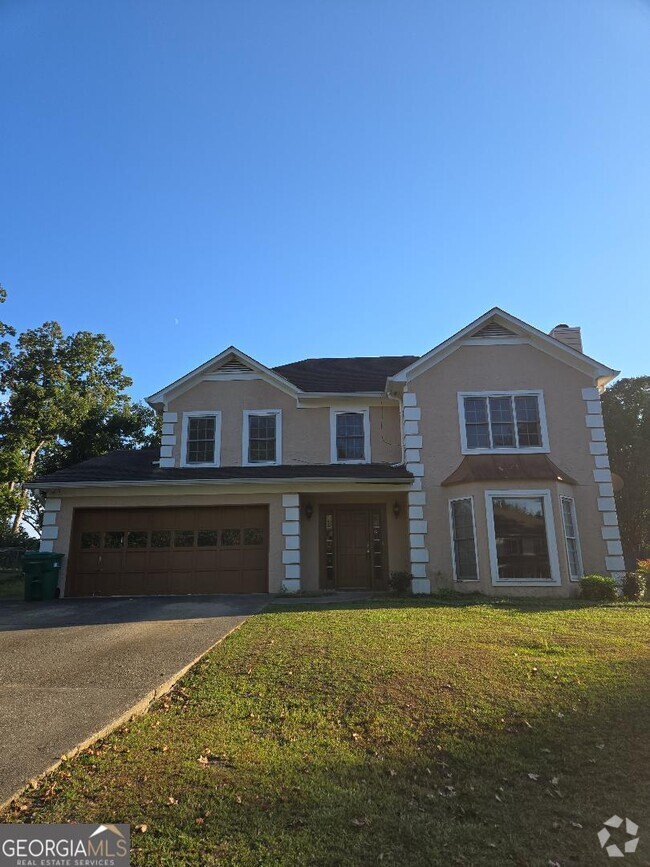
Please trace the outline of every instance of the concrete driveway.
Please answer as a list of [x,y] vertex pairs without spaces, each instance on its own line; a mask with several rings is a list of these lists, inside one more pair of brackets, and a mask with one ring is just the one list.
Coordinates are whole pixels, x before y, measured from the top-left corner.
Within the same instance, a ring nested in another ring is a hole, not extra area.
[[245,619],[267,605],[271,597],[264,595],[61,600],[49,603],[0,602],[0,804],[65,754],[105,729],[176,676]]

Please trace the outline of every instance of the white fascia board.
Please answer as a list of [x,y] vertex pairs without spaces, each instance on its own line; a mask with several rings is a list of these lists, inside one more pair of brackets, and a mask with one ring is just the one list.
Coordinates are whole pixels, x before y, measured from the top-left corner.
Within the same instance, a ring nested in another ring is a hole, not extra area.
[[330,393],[300,393],[297,400],[297,408],[319,408],[336,406],[342,408],[363,402],[365,406],[383,406],[388,401],[392,404],[397,404],[397,400],[384,392],[332,392]]
[[387,380],[389,389],[392,383],[407,382],[430,368],[458,349],[469,335],[482,325],[493,319],[516,332],[517,337],[528,337],[535,347],[584,372],[589,372],[599,384],[605,384],[615,378],[619,372],[602,364],[497,307],[494,307],[408,366]]
[[177,396],[193,385],[195,381],[201,377],[204,372],[232,355],[242,361],[253,369],[264,379],[277,387],[284,392],[293,396],[300,394],[300,390],[283,377],[273,371],[235,347],[230,345],[228,348],[182,377],[171,383],[156,393],[146,398],[147,403],[153,407],[158,404],[166,404],[170,395]]

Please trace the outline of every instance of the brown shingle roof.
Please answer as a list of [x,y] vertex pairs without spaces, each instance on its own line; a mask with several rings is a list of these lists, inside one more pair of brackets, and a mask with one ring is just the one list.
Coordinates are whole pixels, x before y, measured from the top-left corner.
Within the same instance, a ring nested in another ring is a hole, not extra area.
[[201,468],[161,468],[153,462],[158,460],[159,448],[136,450],[118,450],[57,471],[31,481],[30,486],[100,482],[111,483],[147,481],[154,482],[249,480],[336,479],[355,479],[382,482],[407,482],[412,480],[412,475],[402,466],[375,463],[371,464],[295,465]]
[[274,372],[284,377],[299,389],[309,392],[341,393],[362,392],[381,392],[385,390],[387,377],[394,375],[414,362],[419,356],[392,356],[306,359],[273,368]]
[[570,484],[577,484],[573,478],[559,468],[544,454],[516,455],[471,455],[465,456],[458,467],[445,479],[441,482],[442,487],[477,481],[508,481],[549,480],[560,481]]

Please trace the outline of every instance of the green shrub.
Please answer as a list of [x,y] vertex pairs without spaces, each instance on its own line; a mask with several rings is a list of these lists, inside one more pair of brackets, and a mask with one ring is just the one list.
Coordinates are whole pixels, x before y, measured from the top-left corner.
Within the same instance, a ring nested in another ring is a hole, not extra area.
[[628,572],[625,576],[622,582],[621,590],[624,598],[629,601],[640,601],[644,596],[647,585],[647,576],[642,572]]
[[618,587],[615,580],[611,577],[599,575],[590,575],[582,578],[580,584],[583,598],[592,601],[615,601],[618,597]]
[[410,591],[412,576],[409,572],[403,571],[394,571],[390,573],[389,580],[389,584],[390,590],[398,595],[405,595]]

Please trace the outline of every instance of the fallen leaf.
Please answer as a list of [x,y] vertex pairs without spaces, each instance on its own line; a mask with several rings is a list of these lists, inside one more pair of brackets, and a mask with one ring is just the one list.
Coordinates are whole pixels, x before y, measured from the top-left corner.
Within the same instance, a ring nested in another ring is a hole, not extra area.
[[555,786],[559,785],[560,779],[558,776],[556,776],[551,779],[551,783],[554,787]]
[[583,825],[581,823],[577,822],[571,821],[571,826],[577,829],[583,829]]
[[539,778],[539,774],[532,773],[528,773],[528,778],[534,781],[537,781]]
[[178,800],[174,798],[174,797],[170,795],[167,800],[168,805],[176,805],[178,804]]
[[145,833],[148,829],[148,825],[146,824],[138,824],[135,826],[135,830],[141,833]]
[[366,826],[370,824],[370,820],[366,817],[360,818],[354,818],[351,820],[351,824],[356,827],[362,827]]
[[204,818],[200,817],[199,817],[195,819],[195,824],[198,826],[200,826],[204,824]]

